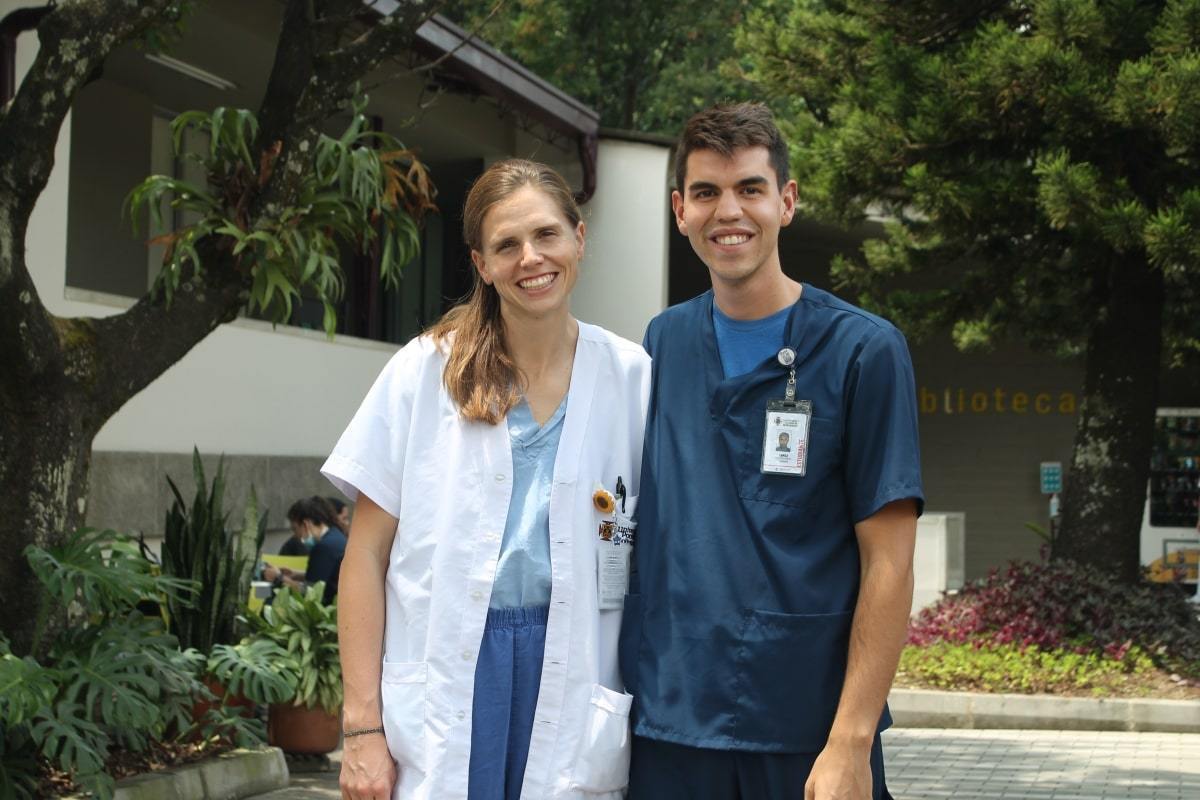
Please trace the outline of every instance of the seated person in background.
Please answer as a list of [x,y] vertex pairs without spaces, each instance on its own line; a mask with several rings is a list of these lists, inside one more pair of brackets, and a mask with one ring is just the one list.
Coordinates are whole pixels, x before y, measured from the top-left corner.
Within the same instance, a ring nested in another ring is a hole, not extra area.
[[305,527],[292,523],[292,535],[281,546],[278,554],[282,556],[308,556],[316,542],[316,538],[306,531]]
[[338,526],[347,536],[350,532],[351,519],[350,506],[345,502],[339,498],[331,496],[325,498],[334,509]]
[[327,500],[317,495],[296,501],[286,513],[293,532],[293,538],[302,540],[310,535],[316,540],[310,552],[307,569],[302,578],[299,574],[287,569],[268,565],[263,572],[264,579],[273,582],[277,587],[284,585],[300,590],[306,585],[321,581],[325,582],[323,601],[328,605],[336,597],[338,589],[338,576],[347,541],[345,534],[338,526],[335,512]]

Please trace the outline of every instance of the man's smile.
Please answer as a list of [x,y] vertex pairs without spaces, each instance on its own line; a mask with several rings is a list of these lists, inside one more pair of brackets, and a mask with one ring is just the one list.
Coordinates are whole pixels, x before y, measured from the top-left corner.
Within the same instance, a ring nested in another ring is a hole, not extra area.
[[747,243],[753,238],[754,234],[748,231],[742,230],[718,230],[709,236],[710,241],[722,247],[737,247]]

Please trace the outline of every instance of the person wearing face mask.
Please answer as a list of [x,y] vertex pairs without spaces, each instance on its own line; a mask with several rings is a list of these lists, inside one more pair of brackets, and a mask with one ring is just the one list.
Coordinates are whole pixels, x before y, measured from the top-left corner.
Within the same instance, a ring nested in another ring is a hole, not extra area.
[[347,537],[338,526],[336,514],[328,501],[318,495],[296,501],[288,510],[287,516],[293,532],[292,541],[303,543],[310,539],[313,543],[308,553],[308,566],[303,576],[289,569],[268,565],[263,572],[264,579],[272,582],[278,587],[287,586],[301,591],[307,585],[323,580],[325,584],[323,600],[326,604],[332,603],[338,592],[339,572],[346,547]]
[[297,557],[307,557],[316,541],[316,537],[307,531],[304,525],[291,523],[292,536],[287,539],[280,548],[278,554],[282,556]]

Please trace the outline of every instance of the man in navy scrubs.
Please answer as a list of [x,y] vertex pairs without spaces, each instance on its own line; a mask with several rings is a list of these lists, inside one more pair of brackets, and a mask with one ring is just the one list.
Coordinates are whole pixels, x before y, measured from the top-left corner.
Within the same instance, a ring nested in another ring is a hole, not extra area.
[[885,702],[904,640],[910,606],[916,521],[923,505],[913,371],[904,338],[891,324],[814,287],[787,278],[781,267],[777,236],[796,211],[796,183],[788,178],[787,148],[765,105],[742,104],[705,110],[688,121],[677,151],[674,220],[709,270],[713,290],[663,312],[650,323],[644,343],[655,362],[645,445],[635,569],[625,607],[621,652],[623,678],[635,698],[630,800],[887,799],[879,734],[891,723]]

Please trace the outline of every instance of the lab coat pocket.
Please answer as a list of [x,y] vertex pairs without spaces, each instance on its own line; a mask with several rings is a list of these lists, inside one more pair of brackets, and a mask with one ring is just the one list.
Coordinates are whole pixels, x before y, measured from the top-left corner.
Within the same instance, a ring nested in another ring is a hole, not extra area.
[[629,713],[633,699],[631,695],[611,690],[596,683],[592,688],[589,707],[586,714],[586,726],[581,736],[570,789],[584,792],[614,792],[622,790],[628,784],[631,744]]
[[399,766],[424,770],[427,673],[427,662],[390,662],[384,661],[382,671],[381,692],[383,724],[390,753]]

